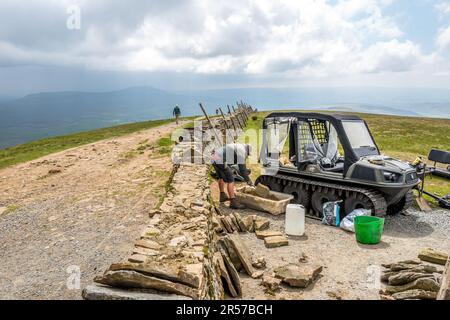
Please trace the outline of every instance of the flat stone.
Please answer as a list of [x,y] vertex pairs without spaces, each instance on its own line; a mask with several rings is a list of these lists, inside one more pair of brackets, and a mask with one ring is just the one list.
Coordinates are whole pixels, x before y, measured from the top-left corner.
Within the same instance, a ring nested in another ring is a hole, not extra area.
[[247,232],[248,230],[241,217],[238,213],[234,212],[232,214],[234,217],[238,225],[241,232]]
[[196,199],[198,200],[195,200],[191,202],[191,206],[203,207],[205,204],[206,203],[202,200],[200,199]]
[[258,258],[252,257],[252,266],[258,269],[264,269],[266,266],[266,261],[264,257],[256,257]]
[[246,230],[249,232],[254,232],[254,216],[252,215],[241,218],[243,219],[242,220],[242,221],[245,226]]
[[449,301],[450,299],[450,258],[449,258],[444,269],[442,279],[440,282],[440,289],[437,296],[437,300],[445,300]]
[[262,278],[261,285],[265,287],[266,288],[266,292],[272,293],[280,289],[281,279],[276,278],[271,275],[265,274],[264,274]]
[[196,288],[198,287],[196,283],[190,279],[184,279],[179,276],[179,271],[174,266],[163,264],[165,265],[157,265],[153,263],[117,263],[111,265],[108,271],[134,271],[146,275],[167,280],[174,282],[180,283]]
[[271,237],[268,237],[264,238],[265,246],[268,248],[274,248],[283,246],[287,246],[289,243],[288,239],[286,237],[282,236],[275,236]]
[[243,267],[247,273],[247,274],[251,276],[252,275],[254,271],[251,260],[251,255],[247,247],[241,239],[239,235],[235,234],[231,234],[226,237],[230,240],[230,242],[232,247],[238,256],[241,262]]
[[218,241],[219,246],[224,250],[237,271],[240,271],[244,269],[239,257],[236,252],[231,243],[231,240],[226,237],[224,237]]
[[283,236],[283,234],[282,233],[278,231],[268,230],[261,230],[263,231],[257,230],[255,233],[257,238],[260,239],[264,239],[267,237]]
[[161,248],[161,245],[155,241],[148,239],[141,239],[135,242],[135,246],[141,247],[149,249],[158,250]]
[[235,220],[234,216],[230,214],[231,215],[226,216],[226,218],[229,224],[231,225],[233,232],[235,231],[240,232],[240,230],[236,220]]
[[119,271],[108,271],[102,276],[94,278],[94,281],[98,283],[115,287],[124,288],[152,289],[164,292],[172,293],[187,296],[195,299],[199,298],[197,290],[183,284],[173,282],[163,279],[157,278],[139,273],[140,272],[121,270]]
[[440,286],[434,279],[426,278],[421,278],[409,283],[404,285],[398,286],[387,286],[385,290],[388,293],[392,294],[405,291],[417,289],[422,290],[436,292],[436,293],[440,290]]
[[141,236],[141,238],[152,238],[157,236],[161,234],[161,231],[158,229],[154,227],[150,227],[146,229],[145,229]]
[[221,220],[222,224],[227,232],[229,233],[233,233],[233,229],[228,219],[225,218],[227,217],[221,217]]
[[150,256],[139,254],[132,254],[128,259],[129,262],[136,263],[142,263],[146,261],[149,257]]
[[255,191],[255,193],[260,197],[264,198],[268,198],[270,195],[270,189],[266,186],[260,183],[256,186]]
[[399,262],[393,263],[381,264],[382,266],[386,268],[390,268],[394,265],[397,264],[418,265],[422,264],[423,263],[419,260],[404,260]]
[[5,211],[6,213],[7,207],[1,207],[0,205],[0,217]]
[[441,265],[445,265],[447,261],[449,258],[449,254],[445,252],[436,251],[436,250],[430,248],[426,248],[426,249],[421,250],[418,256],[419,260],[426,261],[432,263]]
[[168,246],[173,247],[181,246],[186,244],[187,242],[187,240],[186,236],[181,236],[179,237],[178,237],[171,239],[168,245]]
[[230,259],[229,255],[226,252],[223,247],[219,247],[219,251],[221,254],[227,270],[233,282],[233,286],[237,292],[238,296],[242,296],[242,288],[238,271]]
[[158,209],[154,209],[156,210],[150,210],[149,213],[149,218],[152,218],[156,215],[161,214],[161,211]]
[[393,286],[404,285],[408,283],[412,282],[420,278],[434,278],[433,274],[419,273],[415,272],[411,272],[405,271],[407,272],[399,272],[393,275],[388,278],[388,284]]
[[237,291],[235,288],[232,280],[225,265],[225,263],[220,252],[216,252],[214,256],[214,260],[216,264],[219,268],[221,273],[221,276],[225,281],[229,292],[232,297],[237,297],[238,295]]
[[428,300],[436,300],[437,294],[437,293],[432,291],[428,291],[417,289],[413,289],[415,290],[409,290],[392,294],[392,297],[396,299],[397,300],[403,300],[412,299],[417,300],[415,299]]
[[200,288],[203,284],[204,280],[204,276],[203,272],[204,268],[203,263],[198,263],[194,264],[188,264],[183,266],[178,272],[178,276],[181,282],[187,284],[188,284],[195,288]]
[[435,266],[423,264],[417,265],[406,264],[400,263],[395,263],[397,264],[393,264],[390,268],[390,271],[394,272],[405,271],[415,272],[424,273],[428,273],[430,273],[428,274],[440,272],[439,271]]
[[250,276],[254,279],[258,279],[262,277],[263,277],[264,273],[264,271],[259,270],[257,271],[256,271]]
[[155,256],[159,254],[159,251],[158,251],[151,249],[140,247],[135,247],[133,251],[133,254],[135,254],[147,256]]
[[274,270],[275,276],[280,279],[285,283],[293,287],[297,287],[304,288],[308,287],[318,276],[322,270],[322,266],[310,266],[304,265],[290,264],[285,266],[279,267]]
[[192,298],[180,295],[163,293],[153,292],[142,290],[126,290],[118,288],[96,284],[92,284],[83,289],[82,294],[83,299],[88,300],[192,300]]
[[270,225],[270,221],[266,218],[261,217],[257,217],[255,221],[254,222],[254,227],[255,231],[260,231],[268,229]]

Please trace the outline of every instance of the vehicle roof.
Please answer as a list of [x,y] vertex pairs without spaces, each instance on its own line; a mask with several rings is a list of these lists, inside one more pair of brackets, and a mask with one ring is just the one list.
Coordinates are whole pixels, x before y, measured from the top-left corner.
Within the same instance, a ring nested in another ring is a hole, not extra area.
[[268,115],[265,119],[269,118],[286,117],[293,117],[301,119],[317,119],[321,120],[330,121],[355,120],[363,120],[359,116],[348,114],[336,114],[332,113],[328,114],[322,113],[318,113],[296,112],[275,112]]

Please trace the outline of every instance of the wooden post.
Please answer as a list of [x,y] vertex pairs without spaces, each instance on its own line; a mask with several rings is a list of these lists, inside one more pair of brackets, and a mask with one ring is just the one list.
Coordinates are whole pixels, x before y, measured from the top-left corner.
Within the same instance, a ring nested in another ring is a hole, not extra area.
[[[229,133],[228,129],[231,129],[228,125],[227,121],[223,112],[221,108],[219,106],[219,109],[217,110],[219,110],[225,124],[227,134],[228,133]],[[232,134],[233,143],[234,142],[236,142],[236,139],[234,134]],[[234,122],[233,125],[234,127]],[[235,128],[234,130],[236,130]]]
[[444,271],[440,290],[437,296],[437,300],[450,300],[450,257],[449,255]]
[[240,128],[242,131],[242,128],[239,122],[237,121],[236,116],[236,115],[232,113],[229,105],[227,105],[229,116],[230,114],[230,118],[233,124],[237,131],[237,127],[235,121],[236,119],[237,123],[237,124]]
[[202,103],[199,103],[199,105],[206,118],[210,125],[216,137],[218,143],[223,146],[222,140],[216,130],[216,129],[203,106]]
[[236,111],[233,105],[232,108],[235,115],[240,127],[241,127],[242,130],[244,130],[244,125],[243,125],[239,116],[239,113],[237,112]]
[[244,109],[242,101],[240,102],[241,103],[237,102],[238,109],[239,111],[242,115],[245,122],[246,123],[248,119],[248,117]]

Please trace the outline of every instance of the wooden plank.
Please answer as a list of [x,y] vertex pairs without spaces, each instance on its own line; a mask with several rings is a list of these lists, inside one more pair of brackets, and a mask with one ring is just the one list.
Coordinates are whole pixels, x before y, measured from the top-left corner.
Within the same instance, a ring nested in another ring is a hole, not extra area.
[[450,300],[450,256],[447,261],[443,275],[442,281],[441,285],[440,290],[437,296],[437,300]]
[[432,210],[432,209],[428,203],[423,197],[419,196],[416,198],[416,202],[419,207],[421,211],[426,212],[431,212]]

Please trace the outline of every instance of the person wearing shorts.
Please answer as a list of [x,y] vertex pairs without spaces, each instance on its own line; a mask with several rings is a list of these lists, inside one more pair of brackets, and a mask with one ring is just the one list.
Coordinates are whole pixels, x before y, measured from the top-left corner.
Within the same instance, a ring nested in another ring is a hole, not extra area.
[[[231,165],[238,165],[239,173],[249,185],[254,185],[248,175],[248,170],[245,163],[251,151],[251,146],[244,144],[228,144],[213,151],[211,156],[212,164],[218,177],[218,182],[220,193],[220,202],[225,202],[230,201],[230,208],[237,209],[242,209],[246,207],[238,202],[235,197],[235,192],[234,175],[230,166]],[[225,188],[228,194],[225,192]]]

